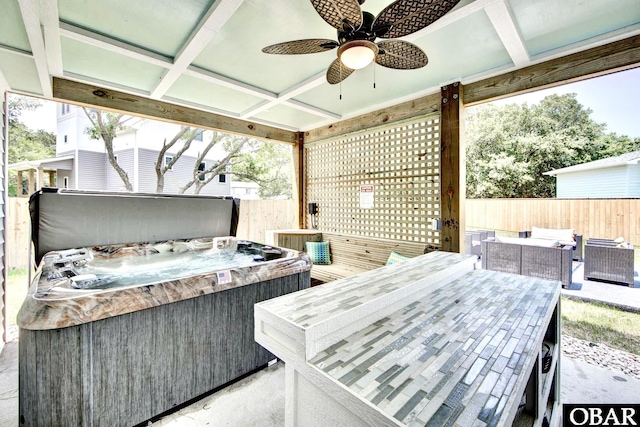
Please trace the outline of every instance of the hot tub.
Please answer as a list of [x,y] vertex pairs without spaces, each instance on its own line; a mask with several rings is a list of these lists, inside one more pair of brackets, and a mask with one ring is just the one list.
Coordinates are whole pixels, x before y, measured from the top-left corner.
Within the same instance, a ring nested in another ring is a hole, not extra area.
[[[274,356],[254,342],[253,304],[309,287],[311,264],[306,254],[282,248],[269,247],[230,236],[216,236],[163,240],[150,243],[112,244],[80,245],[65,249],[57,249],[41,254],[39,266],[18,317],[20,332],[19,361],[19,400],[21,425],[36,426],[54,425],[127,426],[138,424],[209,392],[267,364]],[[36,247],[55,247],[54,240],[42,241]],[[147,235],[159,235],[158,230],[151,228]],[[135,197],[122,203],[141,203]],[[40,199],[40,210],[47,210]],[[185,209],[191,208],[187,199]]]
[[35,330],[58,329],[129,313],[187,299],[257,283],[261,283],[309,271],[310,263],[306,254],[230,237],[222,238],[218,237],[137,244],[113,245],[53,251],[44,255],[27,297],[18,315],[18,325],[23,329]]

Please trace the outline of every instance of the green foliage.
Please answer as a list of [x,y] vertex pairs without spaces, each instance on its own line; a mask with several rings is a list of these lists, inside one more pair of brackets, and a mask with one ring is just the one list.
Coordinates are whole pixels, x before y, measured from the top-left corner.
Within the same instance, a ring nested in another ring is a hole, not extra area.
[[468,198],[522,198],[555,197],[555,178],[542,174],[549,171],[625,153],[640,148],[640,139],[632,140],[625,136],[620,137],[613,133],[605,133],[605,125],[597,123],[590,118],[591,110],[582,106],[576,99],[576,94],[546,96],[538,105],[510,104],[500,107],[485,105],[469,110],[466,126],[467,147],[466,152],[467,162],[466,181]]
[[251,140],[241,155],[239,160],[232,165],[232,172],[235,180],[248,182],[249,181],[259,183],[258,194],[262,199],[270,199],[281,198],[288,199],[292,197],[292,178],[293,172],[291,147],[277,142]]
[[92,123],[92,126],[85,128],[84,133],[94,140],[103,140],[106,144],[111,142],[117,136],[117,132],[123,129],[123,126],[121,122],[124,116],[121,114],[113,113],[94,109],[90,110],[84,109],[85,113]]
[[43,130],[32,131],[20,122],[16,122],[9,126],[8,151],[8,162],[11,164],[23,161],[49,158],[55,156],[56,138],[54,134]]
[[[35,110],[42,104],[36,99],[27,97],[11,95],[8,101],[8,114],[9,118],[8,135],[8,163],[12,164],[24,161],[43,159],[55,157],[56,138],[54,134],[43,130],[34,131],[30,129],[23,123],[19,121],[22,112],[26,110]],[[10,171],[8,183],[9,197],[16,197],[18,187],[16,171]]]
[[33,98],[24,96],[16,95],[10,95],[8,98],[7,111],[8,119],[10,125],[18,122],[21,115],[23,111],[33,111],[40,107],[42,104],[37,98]]

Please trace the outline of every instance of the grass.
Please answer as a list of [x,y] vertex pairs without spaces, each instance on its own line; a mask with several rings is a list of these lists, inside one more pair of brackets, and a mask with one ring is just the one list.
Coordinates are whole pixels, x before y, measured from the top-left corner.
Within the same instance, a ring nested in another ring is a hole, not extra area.
[[582,302],[562,297],[562,333],[575,338],[597,343],[601,343],[613,348],[640,355],[640,313],[627,312],[603,304]]
[[7,276],[7,285],[6,289],[7,295],[6,302],[7,300],[7,322],[8,326],[16,325],[16,320],[17,314],[27,294],[29,285],[28,282],[28,276],[26,268],[21,270],[9,270]]

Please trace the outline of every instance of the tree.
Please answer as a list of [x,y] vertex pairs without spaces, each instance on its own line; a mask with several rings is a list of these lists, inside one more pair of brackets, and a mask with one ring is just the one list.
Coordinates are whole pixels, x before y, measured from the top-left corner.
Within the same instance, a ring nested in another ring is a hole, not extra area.
[[8,150],[8,163],[11,164],[23,161],[49,158],[55,156],[56,138],[54,134],[43,130],[32,131],[24,124],[20,122],[16,122],[9,127]]
[[467,194],[468,198],[523,197],[555,197],[555,178],[542,174],[545,172],[628,152],[640,147],[640,141],[605,133],[606,126],[590,119],[591,110],[582,106],[576,99],[576,94],[546,96],[540,103],[531,106],[524,104],[510,104],[500,108],[489,104],[469,111],[467,118],[467,150]]
[[[156,176],[157,178],[156,193],[164,193],[164,176],[168,170],[170,170],[177,161],[190,147],[192,142],[198,135],[202,134],[202,129],[184,127],[167,143],[166,138],[163,142],[163,148],[159,151],[155,167]],[[164,161],[165,155],[169,149],[173,147],[178,141],[182,141],[183,143],[182,147],[174,154],[172,154],[171,160],[165,163]]]
[[[200,152],[194,163],[192,179],[182,187],[180,188],[179,193],[183,195],[189,188],[194,187],[194,194],[199,194],[202,188],[211,182],[216,176],[225,171],[233,159],[237,157],[240,151],[249,138],[225,134],[218,132],[213,132],[211,139],[207,146]],[[213,162],[211,166],[204,168],[201,167],[206,156],[213,147],[222,143],[227,154],[222,160]]]
[[42,106],[42,103],[38,99],[24,96],[16,95],[12,95],[8,97],[7,113],[9,124],[10,125],[17,123],[23,111],[33,111]]
[[[31,110],[35,110],[42,105],[40,101],[34,98],[15,95],[8,96],[8,103],[7,107],[8,113],[8,163],[11,164],[23,161],[43,159],[55,156],[56,138],[54,134],[43,130],[32,131],[23,123],[19,120],[23,111]],[[8,190],[9,196],[13,197],[18,195],[18,187],[23,183],[17,183],[17,173],[14,171],[10,171],[8,183]]]
[[84,112],[91,122],[92,126],[85,129],[85,133],[92,139],[101,140],[104,142],[110,164],[118,174],[124,184],[126,191],[133,191],[127,172],[119,166],[116,160],[113,149],[113,141],[116,137],[118,131],[123,129],[122,123],[125,116],[121,114],[112,113],[94,109],[89,110],[83,107]]
[[238,161],[233,164],[232,171],[234,178],[240,181],[250,181],[259,184],[258,194],[262,199],[279,198],[292,198],[292,158],[291,147],[277,142],[253,140],[246,148]]

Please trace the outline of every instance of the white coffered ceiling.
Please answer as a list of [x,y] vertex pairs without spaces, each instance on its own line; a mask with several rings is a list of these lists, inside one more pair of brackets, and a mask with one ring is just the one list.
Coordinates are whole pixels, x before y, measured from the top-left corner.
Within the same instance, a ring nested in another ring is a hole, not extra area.
[[[281,56],[264,54],[261,50],[263,46],[295,39],[316,38],[336,39],[335,31],[316,13],[309,0],[58,0],[0,0],[0,85],[22,93],[52,98],[52,77],[60,77],[294,131],[307,130],[437,92],[441,85],[456,81],[468,83],[628,37],[640,34],[640,0],[462,0],[454,10],[423,30],[402,38],[420,46],[429,56],[429,65],[417,70],[393,70],[375,65],[356,71],[340,85],[329,85],[325,79],[326,69],[335,58],[336,51],[307,55]],[[376,16],[392,0],[367,0],[362,7]]]

